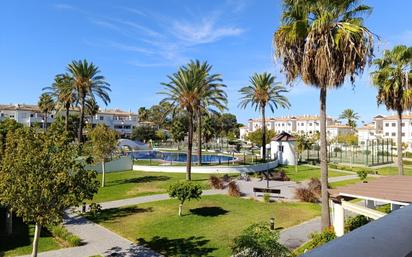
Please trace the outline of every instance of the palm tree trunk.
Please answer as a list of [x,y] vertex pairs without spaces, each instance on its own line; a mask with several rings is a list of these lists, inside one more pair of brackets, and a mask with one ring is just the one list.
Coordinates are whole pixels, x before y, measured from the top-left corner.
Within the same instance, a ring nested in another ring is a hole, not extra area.
[[78,137],[77,139],[79,143],[81,142],[82,138],[83,130],[84,114],[85,99],[83,96],[81,99],[80,120],[80,121],[78,133]]
[[398,110],[397,130],[397,163],[399,175],[404,175],[403,167],[402,152],[402,111]]
[[189,118],[188,137],[187,155],[186,172],[186,180],[190,181],[191,179],[191,172],[192,158],[192,154],[193,136],[193,112],[189,112]]
[[266,158],[266,128],[265,111],[265,106],[262,106],[262,110],[261,108],[262,114],[262,148],[262,154],[263,162],[265,162]]
[[202,164],[202,132],[201,128],[202,124],[201,114],[199,111],[198,116],[198,165],[201,166]]
[[329,204],[328,187],[328,176],[327,155],[327,151],[326,128],[326,100],[327,92],[326,88],[321,87],[320,90],[320,157],[321,179],[321,200],[322,204],[321,223],[321,228],[324,229],[330,226]]
[[69,128],[69,121],[70,109],[70,105],[67,105],[66,103],[66,108],[65,123],[65,131],[67,132]]
[[38,249],[38,242],[40,237],[41,225],[38,223],[36,223],[35,226],[35,230],[33,242],[33,245],[31,257],[37,257]]

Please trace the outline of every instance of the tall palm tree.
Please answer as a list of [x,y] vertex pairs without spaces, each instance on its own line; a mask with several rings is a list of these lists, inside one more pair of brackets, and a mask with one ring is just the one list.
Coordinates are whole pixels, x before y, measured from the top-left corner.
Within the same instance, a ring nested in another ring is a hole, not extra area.
[[243,87],[238,91],[243,95],[239,104],[239,107],[246,108],[249,104],[257,110],[261,111],[262,119],[262,155],[264,162],[266,159],[266,107],[269,107],[273,114],[275,108],[277,109],[280,107],[285,108],[289,108],[290,104],[286,96],[282,94],[289,92],[286,88],[278,82],[275,81],[276,77],[269,73],[265,73],[259,74],[254,74],[250,79],[250,85]]
[[110,98],[108,92],[111,92],[110,85],[106,80],[104,76],[100,75],[100,71],[98,67],[92,63],[88,63],[88,60],[80,60],[78,61],[74,61],[69,64],[67,68],[74,81],[73,81],[76,91],[78,99],[80,111],[80,121],[77,140],[81,143],[83,132],[85,113],[86,99],[90,98],[95,99],[96,97],[101,99],[106,106],[110,102]]
[[300,77],[306,84],[320,89],[320,150],[322,197],[322,213],[321,224],[322,228],[330,226],[329,206],[327,186],[328,177],[327,162],[326,119],[326,100],[327,90],[340,87],[348,77],[353,84],[356,75],[362,73],[373,56],[373,44],[374,36],[363,24],[363,15],[371,12],[371,7],[363,5],[358,5],[359,0],[283,0],[283,14],[280,26],[274,35],[275,54],[281,61],[288,84]]
[[347,125],[353,128],[357,127],[356,126],[356,121],[360,118],[358,114],[354,110],[350,109],[345,109],[341,114],[339,117],[339,119],[344,120],[346,119],[347,121]]
[[53,84],[51,86],[43,88],[43,90],[48,90],[48,93],[52,95],[55,100],[56,105],[56,109],[59,113],[63,108],[65,111],[65,130],[68,131],[70,110],[76,104],[77,98],[76,90],[74,86],[73,79],[70,75],[66,74],[59,74],[55,76]]
[[412,47],[408,47],[404,45],[399,45],[390,50],[386,50],[381,58],[374,60],[374,63],[377,67],[376,71],[372,72],[372,82],[378,88],[377,100],[378,104],[384,104],[388,110],[392,110],[397,112],[398,119],[397,122],[397,162],[399,174],[403,176],[402,149],[402,115],[405,110],[411,109],[412,105],[412,91],[411,87],[412,83],[412,69],[411,65],[412,61]]
[[187,151],[186,174],[186,179],[191,181],[192,152],[193,144],[193,127],[195,115],[199,108],[201,109],[205,109],[205,99],[209,98],[209,96],[215,96],[209,99],[209,103],[214,103],[218,101],[222,101],[218,95],[222,93],[215,93],[220,89],[213,83],[205,83],[208,79],[208,74],[200,69],[194,67],[194,66],[190,64],[179,68],[177,72],[172,75],[168,76],[169,82],[167,83],[162,83],[165,89],[165,90],[159,93],[165,95],[165,98],[160,103],[169,102],[173,107],[173,114],[180,110],[185,110],[188,118],[188,140]]
[[202,165],[202,117],[205,113],[210,112],[216,112],[213,107],[219,109],[217,110],[222,111],[226,109],[227,99],[227,95],[223,89],[227,86],[222,83],[222,76],[219,74],[210,74],[211,68],[212,70],[212,65],[210,65],[206,62],[201,63],[197,59],[196,61],[192,61],[188,64],[187,68],[193,72],[197,73],[204,78],[203,85],[198,86],[203,89],[199,98],[199,102],[195,106],[195,114],[197,119],[198,145],[198,165]]
[[46,132],[47,130],[48,117],[49,113],[53,111],[55,106],[55,103],[51,95],[47,93],[42,93],[44,94],[41,94],[38,102],[38,106],[40,110],[43,114],[44,116],[44,120],[43,127]]

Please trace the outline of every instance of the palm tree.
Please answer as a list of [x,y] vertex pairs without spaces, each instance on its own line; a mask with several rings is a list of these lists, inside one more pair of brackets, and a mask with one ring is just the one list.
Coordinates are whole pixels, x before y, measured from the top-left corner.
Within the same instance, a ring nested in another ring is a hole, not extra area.
[[65,130],[68,131],[70,110],[75,104],[77,100],[76,90],[74,86],[73,79],[70,75],[66,74],[59,74],[55,76],[53,84],[49,87],[42,88],[49,91],[47,92],[52,95],[55,100],[56,104],[56,109],[59,113],[63,109],[65,109]]
[[92,98],[88,98],[86,101],[85,106],[86,107],[85,111],[85,115],[89,116],[90,118],[90,123],[93,127],[93,117],[96,116],[99,111],[99,106],[96,101],[96,100]]
[[143,122],[148,120],[149,110],[148,110],[144,107],[140,107],[138,111],[138,120],[139,122]]
[[341,114],[339,117],[339,119],[344,120],[346,119],[347,121],[347,125],[353,128],[357,127],[356,126],[356,121],[360,118],[358,114],[354,110],[350,109],[345,109]]
[[199,98],[199,102],[195,106],[195,114],[197,118],[198,146],[198,166],[202,165],[202,117],[205,113],[210,112],[214,113],[216,112],[212,107],[217,108],[220,112],[226,109],[227,100],[227,96],[223,89],[227,86],[222,83],[222,79],[220,74],[210,74],[210,71],[213,67],[206,62],[201,63],[197,60],[189,63],[187,68],[193,72],[201,74],[198,75],[204,77],[203,84],[198,86],[203,89]]
[[159,93],[166,96],[160,103],[169,102],[173,108],[173,114],[181,110],[185,110],[188,117],[188,139],[187,152],[186,175],[186,180],[191,180],[192,151],[193,145],[193,127],[195,114],[199,109],[203,110],[207,108],[205,102],[211,103],[215,103],[222,100],[221,97],[222,92],[219,91],[221,86],[217,86],[213,83],[205,83],[208,79],[209,74],[200,69],[196,68],[194,64],[190,64],[179,68],[177,72],[172,75],[168,76],[169,82],[161,84],[165,87],[165,91]]
[[80,106],[80,121],[77,139],[80,143],[82,139],[84,122],[86,103],[86,99],[90,98],[94,99],[97,97],[101,99],[106,106],[110,102],[110,98],[108,94],[111,90],[110,88],[110,84],[106,81],[104,76],[100,75],[100,71],[98,67],[92,63],[88,63],[87,60],[80,61],[74,61],[69,64],[67,68],[74,81],[73,81],[76,92]]
[[285,108],[289,108],[290,104],[286,96],[282,95],[289,91],[279,82],[275,82],[276,77],[269,73],[265,73],[259,74],[255,73],[250,79],[250,85],[243,87],[238,91],[243,95],[239,104],[239,107],[246,108],[249,104],[257,110],[261,111],[262,119],[262,153],[263,161],[267,160],[266,159],[266,117],[265,112],[268,105],[273,114],[275,108],[277,109],[280,107]]
[[384,104],[388,110],[393,110],[397,112],[398,119],[397,122],[397,162],[399,174],[403,176],[402,151],[402,115],[405,110],[411,109],[412,105],[412,91],[411,87],[412,75],[411,67],[412,57],[412,47],[407,47],[403,45],[394,46],[393,50],[386,50],[381,58],[374,60],[377,70],[372,73],[372,82],[378,88],[377,100],[378,104]]
[[327,162],[326,119],[326,100],[327,90],[340,87],[348,77],[353,84],[356,76],[363,72],[366,66],[371,60],[373,56],[373,44],[374,36],[363,24],[363,15],[371,12],[371,7],[363,5],[358,5],[359,0],[310,0],[306,1],[300,0],[283,0],[283,14],[280,27],[274,34],[275,55],[281,60],[288,84],[299,78],[306,84],[320,89],[320,150],[322,197],[322,216],[321,223],[322,229],[330,226],[329,206],[327,186],[328,177]]
[[43,93],[40,97],[38,102],[38,106],[40,110],[44,115],[44,122],[43,127],[45,131],[47,131],[48,115],[48,114],[54,110],[55,104],[51,95],[47,93]]
[[297,134],[293,136],[296,138],[294,150],[295,152],[295,157],[296,161],[295,170],[297,173],[298,169],[298,163],[300,162],[302,153],[306,150],[309,150],[312,144],[311,140],[309,139],[307,135],[303,134]]

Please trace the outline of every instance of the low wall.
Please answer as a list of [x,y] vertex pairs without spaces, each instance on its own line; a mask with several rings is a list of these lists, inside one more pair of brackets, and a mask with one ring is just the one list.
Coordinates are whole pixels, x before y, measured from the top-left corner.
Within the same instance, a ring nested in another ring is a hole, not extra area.
[[[133,162],[131,158],[126,156],[123,156],[118,159],[108,162],[105,163],[105,172],[111,172],[128,170],[132,169],[133,165]],[[93,165],[87,165],[85,168],[90,170],[94,170],[99,173],[103,172],[102,171],[102,166],[100,162],[99,164]]]
[[[221,174],[230,173],[250,173],[262,171],[269,169],[272,169],[278,166],[278,161],[276,160],[271,162],[259,164],[251,165],[227,166],[192,166],[192,173],[223,173]],[[139,171],[154,172],[163,172],[178,173],[182,173],[186,172],[186,166],[151,166],[137,165],[133,165],[133,170]]]

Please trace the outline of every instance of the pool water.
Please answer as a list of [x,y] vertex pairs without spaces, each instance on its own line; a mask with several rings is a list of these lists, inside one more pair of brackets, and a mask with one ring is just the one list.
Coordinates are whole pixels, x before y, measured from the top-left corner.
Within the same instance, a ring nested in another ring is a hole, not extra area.
[[[154,159],[167,161],[178,162],[187,162],[187,154],[182,152],[170,152],[150,151],[138,151],[134,152],[130,152],[127,154],[135,159],[139,159],[146,160]],[[235,159],[231,156],[220,155],[212,154],[202,154],[202,163],[213,163],[226,162]],[[192,162],[198,162],[198,156],[194,154],[192,156]]]

